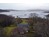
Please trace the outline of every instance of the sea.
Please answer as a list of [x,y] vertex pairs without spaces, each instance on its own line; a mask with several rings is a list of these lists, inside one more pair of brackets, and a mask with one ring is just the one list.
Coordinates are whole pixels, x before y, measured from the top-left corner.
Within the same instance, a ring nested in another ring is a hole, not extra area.
[[39,15],[37,16],[44,18],[45,16],[45,15],[49,14],[49,13],[44,13],[44,11],[10,11],[8,12],[0,12],[0,14],[10,15],[16,18],[17,18],[17,16],[21,18],[29,18],[29,16],[31,13],[35,13]]

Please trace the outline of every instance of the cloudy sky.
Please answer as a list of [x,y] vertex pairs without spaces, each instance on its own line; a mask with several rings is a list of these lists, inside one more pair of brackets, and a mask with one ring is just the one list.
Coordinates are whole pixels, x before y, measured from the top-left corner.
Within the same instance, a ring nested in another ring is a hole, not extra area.
[[[13,9],[20,10],[33,9],[49,9],[49,4],[47,0],[46,1],[44,0],[16,0],[12,1],[14,0],[10,0],[6,2],[4,2],[5,1],[7,1],[5,0],[1,2],[3,3],[0,3],[0,9]],[[10,2],[10,3],[9,4],[9,2]],[[13,4],[13,2],[14,2],[14,3]]]

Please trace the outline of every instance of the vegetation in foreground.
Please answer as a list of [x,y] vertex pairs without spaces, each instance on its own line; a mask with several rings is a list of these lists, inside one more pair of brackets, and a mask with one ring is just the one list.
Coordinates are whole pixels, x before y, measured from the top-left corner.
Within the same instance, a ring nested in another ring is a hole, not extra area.
[[[34,15],[34,17],[30,16],[32,17],[26,18],[14,18],[14,17],[2,14],[0,14],[0,36],[3,37],[48,37],[49,35],[49,16],[46,15],[46,18],[44,18],[38,17]],[[29,27],[20,28],[22,27],[22,25],[18,27],[19,24],[23,24],[24,25],[25,23],[25,27],[27,23],[28,24],[27,27],[29,24]]]

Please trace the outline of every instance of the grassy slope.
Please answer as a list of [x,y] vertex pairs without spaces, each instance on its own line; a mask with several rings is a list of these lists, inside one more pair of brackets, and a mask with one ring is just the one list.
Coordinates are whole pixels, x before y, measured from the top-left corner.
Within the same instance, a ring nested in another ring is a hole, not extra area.
[[10,36],[11,35],[11,31],[15,28],[17,27],[13,25],[14,26],[5,27],[4,30],[4,35],[6,36]]

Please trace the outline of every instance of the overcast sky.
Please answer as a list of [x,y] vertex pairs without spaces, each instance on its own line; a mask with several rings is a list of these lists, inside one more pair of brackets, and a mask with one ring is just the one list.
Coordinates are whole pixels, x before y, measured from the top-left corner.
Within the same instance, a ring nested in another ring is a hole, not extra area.
[[[15,1],[16,3],[0,3],[0,9],[16,9],[16,10],[26,10],[26,9],[49,9],[49,3],[44,3],[44,1],[43,0],[41,1],[41,0],[17,0]],[[10,2],[10,0],[9,1]],[[12,0],[11,1],[12,2]],[[42,1],[43,1],[43,2]]]

